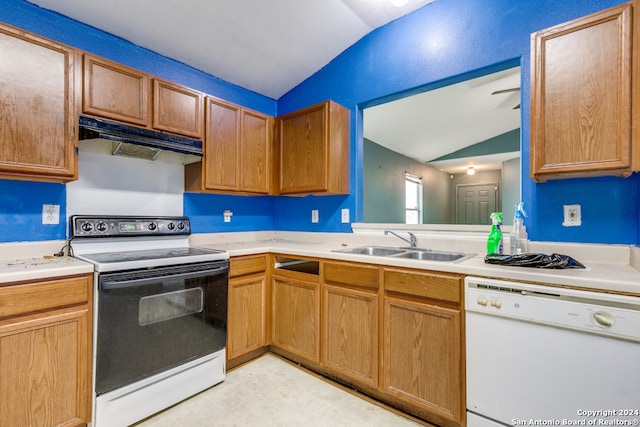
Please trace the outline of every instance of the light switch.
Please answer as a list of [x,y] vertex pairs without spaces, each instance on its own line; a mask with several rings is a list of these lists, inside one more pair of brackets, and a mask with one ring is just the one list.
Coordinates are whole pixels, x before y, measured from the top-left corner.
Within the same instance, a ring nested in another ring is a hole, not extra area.
[[350,221],[350,213],[348,208],[343,208],[341,211],[341,222],[344,223],[349,223]]

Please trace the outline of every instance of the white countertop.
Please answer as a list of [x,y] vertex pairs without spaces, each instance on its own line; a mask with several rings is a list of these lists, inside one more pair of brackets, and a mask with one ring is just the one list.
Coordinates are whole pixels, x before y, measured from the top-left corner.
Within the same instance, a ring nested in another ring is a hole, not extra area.
[[43,279],[81,274],[92,273],[94,269],[93,265],[70,257],[59,257],[51,258],[40,256],[23,258],[0,259],[0,284],[5,283],[31,281]]
[[[547,253],[556,252],[572,256],[588,268],[560,270],[499,266],[484,263],[484,235],[451,236],[418,235],[418,246],[435,249],[479,253],[473,258],[457,263],[418,260],[350,254],[332,251],[346,248],[366,245],[389,246],[406,246],[398,238],[381,234],[290,232],[251,232],[196,234],[190,236],[190,245],[228,251],[231,256],[237,256],[271,252],[295,256],[303,256],[455,273],[511,280],[578,287],[602,291],[629,293],[640,296],[640,272],[636,268],[640,262],[640,249],[621,245],[593,245],[531,242],[529,251]],[[51,257],[65,245],[64,241],[7,243],[0,244],[0,283],[18,282],[93,272],[93,265],[70,257]]]
[[59,252],[66,243],[63,239],[59,241],[5,243],[0,244],[0,284],[15,282],[31,281],[72,275],[93,273],[93,265],[67,256],[54,257],[53,254]]
[[[638,249],[614,245],[550,244],[532,244],[530,249],[542,252],[541,249],[548,249],[544,253],[556,252],[572,256],[585,265],[587,269],[547,269],[491,265],[484,262],[484,254],[477,243],[469,245],[467,252],[473,251],[479,253],[472,258],[459,263],[417,260],[401,258],[349,254],[332,251],[346,248],[374,244],[378,246],[405,246],[402,241],[386,236],[359,236],[355,234],[328,233],[262,232],[250,232],[246,233],[220,233],[191,235],[191,245],[228,251],[231,256],[249,255],[268,252],[367,263],[473,275],[526,282],[531,282],[578,287],[602,291],[629,293],[640,296],[640,272],[629,264],[631,256],[630,252]],[[447,250],[461,251],[459,242],[450,242],[447,246]],[[607,262],[596,262],[590,258],[605,258]],[[445,249],[441,247],[428,246],[434,249]]]

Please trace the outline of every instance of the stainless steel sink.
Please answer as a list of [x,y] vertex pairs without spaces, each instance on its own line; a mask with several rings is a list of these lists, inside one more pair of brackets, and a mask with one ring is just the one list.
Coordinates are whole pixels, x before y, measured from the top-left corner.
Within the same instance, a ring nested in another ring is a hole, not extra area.
[[412,250],[410,251],[404,252],[396,255],[399,258],[405,258],[421,260],[438,261],[447,262],[462,261],[464,257],[464,259],[470,258],[476,254],[461,253],[451,252],[423,250]]
[[339,252],[353,254],[369,255],[378,256],[390,256],[399,254],[404,253],[406,249],[387,247],[369,246],[363,246],[365,247],[360,247],[345,249],[336,250],[333,252]]
[[334,250],[334,252],[363,255],[399,258],[403,258],[419,260],[447,262],[461,262],[476,255],[475,253],[454,252],[430,250],[431,249],[413,248],[383,247],[379,246],[363,246],[359,247]]

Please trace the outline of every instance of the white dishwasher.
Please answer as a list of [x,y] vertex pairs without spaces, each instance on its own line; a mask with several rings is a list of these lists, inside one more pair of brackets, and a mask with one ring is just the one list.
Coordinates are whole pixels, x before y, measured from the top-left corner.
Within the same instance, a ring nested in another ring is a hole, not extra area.
[[478,278],[467,277],[465,281],[466,331],[467,427],[536,426],[638,426],[640,418],[640,297],[627,296]]

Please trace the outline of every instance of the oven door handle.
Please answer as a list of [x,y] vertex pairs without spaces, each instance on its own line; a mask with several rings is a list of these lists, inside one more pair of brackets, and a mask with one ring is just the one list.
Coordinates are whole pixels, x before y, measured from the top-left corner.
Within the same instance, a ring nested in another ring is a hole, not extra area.
[[178,268],[173,272],[164,271],[161,273],[149,271],[144,274],[138,273],[127,274],[125,273],[118,273],[113,275],[114,279],[110,279],[110,275],[102,275],[99,280],[100,288],[105,291],[143,286],[150,283],[156,282],[160,279],[189,279],[194,278],[220,275],[228,273],[228,265],[216,267],[209,267],[203,270],[180,272]]

